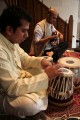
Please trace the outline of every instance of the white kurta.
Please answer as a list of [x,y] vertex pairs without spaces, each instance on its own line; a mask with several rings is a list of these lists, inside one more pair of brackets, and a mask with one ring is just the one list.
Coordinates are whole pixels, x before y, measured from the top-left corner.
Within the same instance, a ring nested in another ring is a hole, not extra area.
[[[26,96],[30,98],[34,101],[37,102],[37,100],[45,98],[47,99],[47,96],[46,91],[48,87],[48,77],[46,73],[42,70],[41,72],[42,66],[41,68],[41,63],[42,57],[32,57],[28,55],[28,54],[24,52],[24,50],[20,48],[18,44],[13,44],[9,41],[1,34],[0,35],[0,88],[2,89],[0,95],[0,96],[4,93],[5,95],[5,92],[7,96],[9,101],[13,99],[9,99],[10,98],[8,97],[13,98],[20,96]],[[38,70],[40,71],[39,74],[33,75],[33,73],[27,71],[31,71],[33,69],[34,71]]]

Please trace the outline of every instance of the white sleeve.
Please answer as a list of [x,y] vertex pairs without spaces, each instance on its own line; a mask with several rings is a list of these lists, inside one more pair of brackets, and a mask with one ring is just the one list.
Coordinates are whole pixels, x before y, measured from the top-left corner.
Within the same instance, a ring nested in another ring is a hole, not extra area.
[[44,33],[43,32],[40,26],[38,25],[37,24],[34,30],[34,38],[35,42],[37,42],[42,38]]
[[24,69],[31,68],[37,68],[42,69],[41,63],[41,59],[42,61],[43,57],[41,57],[29,56],[17,43],[16,47],[16,51],[17,51],[21,61],[21,63]]
[[54,26],[50,26],[52,27],[52,33],[56,31],[56,28]]
[[0,50],[0,84],[5,92],[10,96],[17,96],[33,92],[38,92],[42,90],[46,90],[48,86],[48,77],[46,73],[44,72],[40,73],[40,74],[29,77],[28,76],[24,77],[20,77],[19,72],[18,74],[18,70],[17,67],[15,71],[13,67],[12,68],[12,63],[8,58],[7,52],[3,51],[5,50]]

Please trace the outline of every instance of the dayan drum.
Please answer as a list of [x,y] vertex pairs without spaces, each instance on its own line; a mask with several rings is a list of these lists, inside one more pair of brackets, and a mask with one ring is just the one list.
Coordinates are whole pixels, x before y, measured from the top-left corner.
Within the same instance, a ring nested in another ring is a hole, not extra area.
[[60,58],[58,61],[58,63],[63,65],[65,67],[71,70],[75,73],[74,84],[74,89],[78,89],[80,86],[80,59],[72,57],[62,57],[64,58]]
[[57,106],[66,106],[72,103],[73,101],[73,82],[74,74],[71,70],[64,68],[59,68],[62,70],[62,74],[59,76],[51,80],[50,81],[48,90],[49,100],[51,103]]

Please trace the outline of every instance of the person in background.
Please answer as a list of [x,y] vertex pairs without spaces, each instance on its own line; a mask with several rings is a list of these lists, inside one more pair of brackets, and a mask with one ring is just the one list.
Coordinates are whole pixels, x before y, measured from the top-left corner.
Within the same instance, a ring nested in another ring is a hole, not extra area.
[[[43,120],[42,118],[38,118],[42,115],[38,114],[46,110],[48,105],[48,97],[47,92],[49,81],[60,74],[62,72],[59,70],[60,66],[59,64],[55,64],[53,65],[48,61],[42,57],[29,56],[22,48],[20,48],[19,44],[25,40],[28,36],[28,32],[31,21],[31,16],[22,8],[16,6],[13,6],[6,8],[2,13],[0,17],[0,111],[1,111],[6,114],[12,115],[23,118],[28,117],[32,118],[32,120],[36,120],[40,119]],[[37,74],[36,71],[39,71]],[[43,119],[46,120],[46,119],[47,118]],[[35,70],[35,74],[34,72]]]
[[[34,29],[34,34],[32,42],[30,51],[29,55],[41,56],[45,54],[43,53],[49,51],[53,51],[54,47],[53,47],[54,45],[53,44],[57,42],[58,43],[62,41],[63,41],[63,35],[57,30],[56,29],[54,26],[54,22],[55,22],[58,16],[58,14],[56,10],[54,9],[49,9],[48,13],[47,14],[46,18],[37,23]],[[51,55],[53,55],[53,52],[51,52]]]

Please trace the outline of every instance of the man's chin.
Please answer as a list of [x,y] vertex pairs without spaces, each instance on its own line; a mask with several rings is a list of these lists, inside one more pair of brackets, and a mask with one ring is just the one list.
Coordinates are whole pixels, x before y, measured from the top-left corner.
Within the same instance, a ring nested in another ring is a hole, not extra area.
[[26,40],[24,39],[19,42],[21,43],[25,41]]

